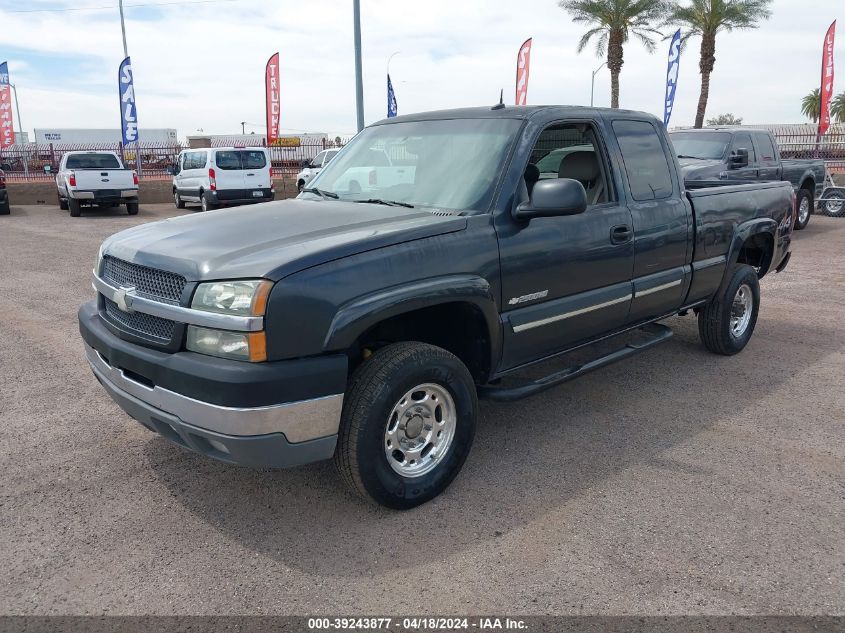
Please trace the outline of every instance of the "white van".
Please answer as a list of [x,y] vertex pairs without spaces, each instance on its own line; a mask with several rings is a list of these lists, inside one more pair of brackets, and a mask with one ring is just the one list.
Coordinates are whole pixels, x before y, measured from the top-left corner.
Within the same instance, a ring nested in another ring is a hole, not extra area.
[[321,152],[311,160],[303,162],[303,169],[297,174],[297,189],[301,192],[305,185],[325,167],[338,152],[340,148],[325,150]]
[[184,208],[186,202],[200,203],[203,211],[223,206],[247,204],[274,200],[275,194],[271,174],[271,159],[268,149],[259,147],[193,149],[180,152],[177,164],[173,171],[173,194],[176,208]]

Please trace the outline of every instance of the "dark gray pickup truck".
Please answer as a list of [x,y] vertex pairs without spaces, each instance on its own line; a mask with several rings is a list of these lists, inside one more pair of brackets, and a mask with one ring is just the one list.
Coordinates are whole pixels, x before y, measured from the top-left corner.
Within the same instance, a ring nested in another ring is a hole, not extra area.
[[[666,340],[672,332],[658,320],[695,310],[704,346],[726,356],[742,351],[753,334],[760,304],[758,279],[787,265],[794,217],[793,194],[789,183],[725,185],[717,181],[685,184],[663,125],[649,114],[576,107],[505,107],[500,105],[397,117],[372,125],[355,137],[296,199],[180,217],[138,226],[113,236],[102,245],[92,279],[98,298],[80,307],[79,325],[90,367],[109,395],[131,416],[169,441],[216,459],[257,467],[286,467],[332,458],[351,489],[388,507],[409,508],[433,498],[450,484],[468,455],[475,431],[478,396],[507,401],[534,394]],[[519,369],[606,338],[611,350],[535,379],[521,381]]]
[[675,131],[670,134],[684,177],[687,181],[718,180],[729,182],[768,181],[789,181],[795,189],[797,217],[794,228],[800,230],[806,227],[815,207],[815,201],[821,197],[826,173],[824,161],[820,159],[782,159],[776,141],[770,132],[764,129],[741,127],[726,127]]

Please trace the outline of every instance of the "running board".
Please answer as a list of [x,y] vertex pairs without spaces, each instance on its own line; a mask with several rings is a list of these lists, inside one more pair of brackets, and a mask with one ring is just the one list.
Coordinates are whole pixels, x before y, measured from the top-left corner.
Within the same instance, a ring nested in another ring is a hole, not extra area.
[[485,398],[497,401],[513,401],[528,397],[569,381],[596,370],[639,353],[667,340],[674,334],[668,326],[653,323],[634,330],[650,335],[646,340],[628,343],[621,348],[582,364],[568,367],[523,385],[512,387],[501,387],[493,385],[484,385],[478,388],[479,397]]

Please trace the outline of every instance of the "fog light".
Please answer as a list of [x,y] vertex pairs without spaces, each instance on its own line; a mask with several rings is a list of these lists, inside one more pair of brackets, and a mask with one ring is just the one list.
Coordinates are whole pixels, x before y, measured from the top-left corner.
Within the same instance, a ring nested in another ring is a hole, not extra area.
[[216,450],[222,453],[229,454],[228,448],[223,444],[217,440],[208,438],[205,438],[208,443]]

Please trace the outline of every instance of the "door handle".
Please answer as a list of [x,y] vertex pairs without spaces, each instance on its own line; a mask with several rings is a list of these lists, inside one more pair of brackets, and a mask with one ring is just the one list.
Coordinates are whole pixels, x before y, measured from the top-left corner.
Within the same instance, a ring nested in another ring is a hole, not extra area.
[[618,225],[611,228],[610,233],[610,239],[613,244],[623,244],[629,242],[632,236],[632,231],[630,226],[626,225]]

